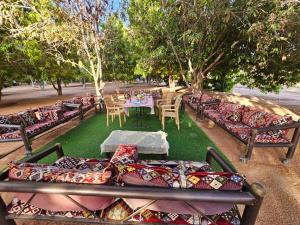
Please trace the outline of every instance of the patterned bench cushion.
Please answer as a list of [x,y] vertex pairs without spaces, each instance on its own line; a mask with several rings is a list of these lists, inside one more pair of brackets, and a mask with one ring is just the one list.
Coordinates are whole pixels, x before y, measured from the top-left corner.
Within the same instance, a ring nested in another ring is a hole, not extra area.
[[33,125],[39,122],[39,121],[34,110],[28,109],[28,110],[21,112],[18,113],[18,114],[23,120],[26,127],[29,126]]
[[63,169],[55,166],[51,166],[43,164],[37,164],[25,163],[21,164],[9,163],[9,178],[12,180],[16,180],[39,181],[46,182],[69,183],[74,183],[97,184],[105,184],[109,182],[112,174],[111,171],[104,169],[101,171],[92,172],[94,171],[83,171],[71,169]]
[[[229,130],[238,136],[243,140],[245,140],[247,141],[251,134],[251,128],[248,126],[241,123],[237,123],[229,121],[225,121],[227,122],[224,122],[224,126]],[[289,143],[289,140],[285,137],[275,136],[264,132],[264,133],[257,134],[255,139],[255,143]]]
[[47,130],[51,128],[56,125],[59,121],[57,120],[44,120],[46,121],[41,121],[35,124],[29,126],[25,128],[26,133],[29,135],[34,135],[39,132],[43,130]]
[[69,118],[73,118],[79,115],[80,111],[79,113],[79,110],[74,110],[72,111],[67,111],[63,113],[64,118],[71,119]]
[[124,166],[119,175],[119,180],[126,185],[149,186],[177,188],[205,189],[235,190],[240,190],[242,187],[244,182],[244,178],[238,174],[227,173],[221,172],[206,172],[208,171],[191,172],[188,170],[183,170],[179,167],[172,168],[167,166],[152,166],[140,164],[129,164]]
[[[13,115],[0,115],[0,124],[11,125],[25,125],[25,123],[23,119],[19,115],[15,115],[11,114]],[[16,131],[16,129],[12,128],[0,127],[0,135],[2,134],[11,133]]]
[[[46,210],[29,204],[25,205],[25,202],[17,199],[14,199],[8,206],[7,210],[9,214],[13,214],[15,215],[19,213],[21,209],[25,209],[21,213],[21,215],[36,216],[50,216],[62,218],[65,217],[69,218],[92,219],[96,219],[95,215],[99,215],[100,218],[108,221],[112,221],[114,220],[119,221],[124,219],[131,215],[134,211],[124,200],[120,199],[117,200],[103,210],[93,210],[93,212],[83,211],[75,210],[77,211],[64,211]],[[195,215],[180,213],[172,213],[164,212],[156,210],[151,210],[147,209],[133,217],[130,221],[147,223],[174,224],[185,224],[192,225],[196,224],[201,225],[210,225],[214,224],[221,225],[237,225],[241,223],[238,216],[236,209],[232,208],[221,213],[206,216],[200,215]]]

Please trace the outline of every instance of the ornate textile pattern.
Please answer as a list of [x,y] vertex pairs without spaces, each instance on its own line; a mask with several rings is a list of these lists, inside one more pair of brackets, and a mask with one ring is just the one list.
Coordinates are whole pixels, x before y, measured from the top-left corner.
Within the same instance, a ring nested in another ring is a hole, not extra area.
[[105,168],[109,166],[109,161],[105,159],[101,160],[95,159],[91,159],[77,158],[65,156],[61,158],[54,163],[54,166],[64,169],[76,169],[82,171],[101,171],[105,169]]
[[39,113],[40,119],[41,121],[50,120],[57,120],[55,121],[62,120],[64,118],[63,111],[59,109],[55,109],[47,110],[39,108]]
[[52,182],[75,183],[99,184],[104,184],[109,182],[111,175],[111,171],[107,170],[99,171],[99,172],[64,169],[58,168],[59,167],[37,164],[16,164],[12,163],[8,166],[10,167],[9,174],[9,178],[15,180],[26,180],[35,181]]
[[242,118],[242,110],[237,110],[235,111],[228,111],[221,117],[225,120],[228,120],[234,122],[241,122]]
[[229,111],[235,111],[239,109],[241,109],[241,111],[244,107],[245,106],[229,102],[223,101],[225,102],[221,102],[219,105],[217,110],[222,114],[224,114]]
[[184,164],[176,166],[172,169],[171,167],[153,166],[138,164],[129,164],[123,167],[123,171],[119,171],[119,180],[123,182],[128,185],[154,186],[163,187],[182,188],[205,189],[235,190],[239,190],[242,188],[244,181],[244,177],[240,175],[235,173],[217,172],[208,172],[204,171],[198,172],[189,172],[193,170],[188,168]]
[[224,124],[224,119],[223,121],[222,115],[219,111],[210,109],[206,109],[205,111],[204,109],[204,113],[214,120],[220,124]]
[[[90,219],[96,219],[95,215],[100,215],[100,218],[107,220],[114,220],[119,221],[126,218],[131,215],[133,211],[127,203],[121,199],[118,199],[113,203],[109,206],[103,210],[96,211],[92,212],[86,211],[53,211],[41,209],[37,207],[30,205],[25,206],[25,202],[23,202],[17,199],[15,199],[8,205],[7,210],[9,214],[17,214],[24,208],[21,215],[36,216],[48,216],[73,218]],[[165,212],[156,211],[145,209],[131,219],[129,221],[149,223],[171,224],[212,225],[214,221],[214,223],[218,225],[240,225],[240,220],[237,213],[235,209],[231,209],[227,211],[220,214],[210,215],[206,217],[199,215],[198,216],[186,214],[169,213]]]
[[21,138],[20,131],[15,131],[13,132],[12,132],[0,134],[0,139],[14,139]]
[[242,122],[247,125],[253,128],[268,127],[272,120],[272,115],[269,113],[262,111],[254,110],[250,110],[248,111],[244,111],[243,116]]
[[18,114],[21,118],[22,116],[22,118],[24,121],[26,126],[30,126],[35,124],[39,122],[37,117],[36,116],[35,112],[32,110],[26,110],[28,111],[20,112]]
[[[274,115],[273,116],[272,121],[269,126],[287,125],[292,123],[293,121],[292,117],[289,115],[282,116]],[[287,138],[287,135],[289,131],[289,129],[284,129],[286,130],[281,130],[269,131],[266,133],[274,137],[278,137]]]
[[[13,125],[25,125],[23,120],[20,116],[16,115],[0,115],[0,124]],[[0,127],[0,134],[2,134],[14,132],[17,130],[13,128],[8,128]]]
[[161,166],[165,167],[176,168],[180,169],[186,173],[192,172],[207,171],[211,171],[212,169],[210,165],[205,161],[190,161],[172,160],[140,160],[137,162],[143,165],[154,166]]
[[70,218],[95,219],[95,217],[93,213],[86,211],[53,211],[41,209],[37,207],[27,204],[25,207],[25,202],[20,201],[20,200],[15,199],[8,205],[7,209],[8,213],[13,214],[18,214],[21,210],[23,207],[24,209],[21,214],[22,215],[29,215],[34,216],[32,215],[41,216],[46,216],[65,217]]
[[212,216],[207,216],[207,219],[203,216],[199,215],[197,216],[186,214],[169,213],[150,210],[147,209],[138,215],[134,216],[134,221],[143,222],[155,223],[170,224],[190,224],[195,225],[193,224],[204,225],[211,225],[214,223],[213,222],[218,225],[239,225],[240,221],[238,216],[236,210],[232,209],[228,211],[221,214],[217,214]]
[[48,121],[39,122],[35,124],[29,126],[25,128],[26,133],[30,135],[33,135],[44,129],[47,129],[55,125],[57,121],[51,120],[46,120]]
[[111,159],[110,162],[115,168],[116,170],[116,172],[121,172],[126,164],[134,163],[136,162],[138,158],[137,147],[136,145],[119,145]]
[[133,213],[133,211],[127,203],[122,199],[118,199],[108,207],[101,212],[101,217],[108,220],[122,220],[126,218]]

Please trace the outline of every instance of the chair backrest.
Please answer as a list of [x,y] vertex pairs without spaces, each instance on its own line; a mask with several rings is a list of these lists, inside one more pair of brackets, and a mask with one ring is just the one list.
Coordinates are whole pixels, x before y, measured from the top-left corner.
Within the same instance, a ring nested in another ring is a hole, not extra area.
[[105,96],[104,98],[104,102],[107,107],[114,107],[114,105],[113,101],[112,96]]
[[175,106],[175,112],[178,113],[179,111],[179,110],[181,103],[182,99],[182,95],[178,95],[177,97],[176,95]]

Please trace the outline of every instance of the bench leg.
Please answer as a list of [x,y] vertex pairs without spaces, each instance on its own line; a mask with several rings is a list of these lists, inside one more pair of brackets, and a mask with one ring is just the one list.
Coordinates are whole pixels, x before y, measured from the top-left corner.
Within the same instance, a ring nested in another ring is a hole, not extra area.
[[15,220],[6,220],[5,215],[6,217],[6,205],[1,197],[0,198],[0,225],[15,225],[17,224],[13,221]]
[[242,217],[241,224],[254,225],[255,223],[264,198],[266,194],[264,187],[257,183],[255,183],[251,185],[251,192],[255,195],[256,199],[255,203],[252,205],[246,205]]
[[243,163],[247,163],[250,159],[253,151],[253,143],[249,142],[246,147],[246,151],[245,155],[240,157],[240,161]]
[[25,153],[27,157],[28,156],[32,155],[32,151],[31,142],[27,135],[25,134],[25,130],[23,130],[21,131],[21,135],[24,145],[25,149]]
[[300,129],[299,127],[295,129],[294,134],[292,140],[293,146],[289,147],[288,150],[287,154],[286,155],[286,160],[285,158],[282,162],[285,164],[287,164],[293,157],[296,150],[297,145],[299,140],[300,134]]

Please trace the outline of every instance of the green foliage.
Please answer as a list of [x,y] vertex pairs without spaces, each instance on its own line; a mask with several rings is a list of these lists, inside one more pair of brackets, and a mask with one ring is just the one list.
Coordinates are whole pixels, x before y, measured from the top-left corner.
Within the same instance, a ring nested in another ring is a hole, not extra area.
[[134,68],[136,64],[136,55],[134,43],[129,29],[125,25],[123,21],[119,19],[117,15],[115,14],[109,18],[104,26],[104,33],[105,37],[104,46],[105,51],[104,54],[105,59],[104,73],[104,80],[132,80],[134,73]]

